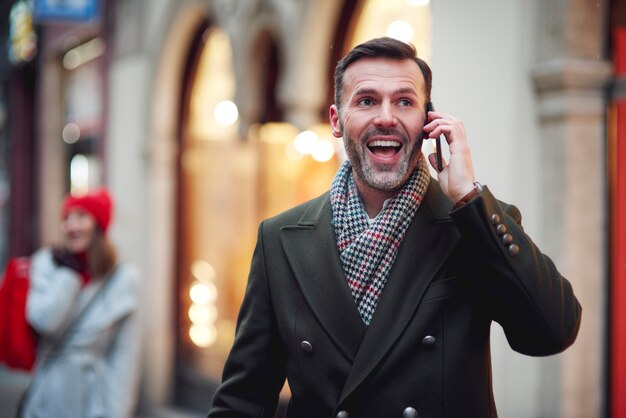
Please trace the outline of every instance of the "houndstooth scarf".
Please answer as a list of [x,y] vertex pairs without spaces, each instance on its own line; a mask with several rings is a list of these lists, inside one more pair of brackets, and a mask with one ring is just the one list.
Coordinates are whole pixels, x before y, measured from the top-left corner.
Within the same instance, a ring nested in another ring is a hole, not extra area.
[[352,169],[348,160],[341,166],[332,183],[330,195],[336,239],[347,281],[364,323],[368,326],[372,317],[405,233],[423,199],[429,180],[429,175],[423,156],[419,165],[398,194],[389,200],[371,225],[368,221],[368,217],[363,207],[352,176]]

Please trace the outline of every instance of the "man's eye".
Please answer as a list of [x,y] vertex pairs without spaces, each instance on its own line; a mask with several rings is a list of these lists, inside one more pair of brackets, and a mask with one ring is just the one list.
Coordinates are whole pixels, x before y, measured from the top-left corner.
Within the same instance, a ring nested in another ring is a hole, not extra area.
[[401,101],[400,99],[399,105],[404,107],[407,106],[407,107],[412,105],[412,101],[408,99],[402,99]]
[[359,104],[367,106],[371,106],[373,104],[373,100],[370,98],[364,98],[359,100]]

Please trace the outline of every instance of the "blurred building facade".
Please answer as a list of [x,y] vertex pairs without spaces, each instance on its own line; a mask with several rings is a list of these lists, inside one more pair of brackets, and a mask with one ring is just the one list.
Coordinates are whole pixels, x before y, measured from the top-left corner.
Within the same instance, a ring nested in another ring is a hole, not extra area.
[[[500,414],[507,417],[579,417],[626,416],[626,407],[613,395],[626,390],[626,371],[617,344],[625,344],[626,313],[613,307],[626,305],[624,269],[626,245],[615,238],[626,232],[619,215],[626,193],[617,173],[624,172],[625,145],[624,103],[625,2],[621,0],[527,0],[465,2],[460,0],[113,0],[72,2],[12,1],[2,5],[8,45],[13,45],[11,28],[19,27],[26,45],[22,59],[4,58],[0,100],[0,203],[2,207],[0,256],[22,255],[57,239],[58,208],[64,194],[106,184],[118,199],[112,237],[122,257],[137,264],[144,273],[144,367],[140,410],[151,411],[170,404],[206,411],[230,346],[259,220],[326,191],[342,157],[341,145],[331,138],[326,116],[332,99],[332,74],[337,60],[353,45],[371,37],[389,35],[411,41],[433,68],[433,100],[437,108],[464,120],[471,143],[477,177],[501,199],[520,206],[526,230],[572,282],[583,306],[583,321],[577,343],[563,354],[546,358],[529,358],[513,353],[497,323],[493,328],[494,391]],[[17,4],[32,8],[34,40],[24,34],[23,17],[13,15]],[[29,56],[28,40],[34,41],[35,52]]]

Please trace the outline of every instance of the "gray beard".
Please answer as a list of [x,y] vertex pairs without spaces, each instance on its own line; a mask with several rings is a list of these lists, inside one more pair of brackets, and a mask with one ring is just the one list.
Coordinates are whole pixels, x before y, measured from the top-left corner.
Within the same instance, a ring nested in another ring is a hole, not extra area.
[[385,165],[379,166],[386,175],[382,179],[380,172],[376,172],[373,166],[363,161],[362,155],[356,151],[356,146],[344,133],[344,144],[347,156],[352,166],[353,171],[359,179],[369,187],[375,190],[382,191],[395,191],[401,189],[408,180],[413,171],[410,168],[411,164],[416,163],[418,158],[417,155],[421,150],[423,140],[421,136],[416,140],[415,145],[411,151],[408,158],[403,159],[397,169],[390,165]]

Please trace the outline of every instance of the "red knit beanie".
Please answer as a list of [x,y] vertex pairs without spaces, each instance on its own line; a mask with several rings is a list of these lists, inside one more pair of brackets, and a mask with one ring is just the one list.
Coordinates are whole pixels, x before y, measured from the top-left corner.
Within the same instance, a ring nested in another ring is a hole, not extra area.
[[79,208],[91,214],[95,219],[98,225],[105,234],[111,221],[111,219],[113,202],[108,190],[104,188],[100,188],[94,192],[79,196],[73,196],[69,193],[65,198],[62,205],[62,217],[65,218],[72,209]]

